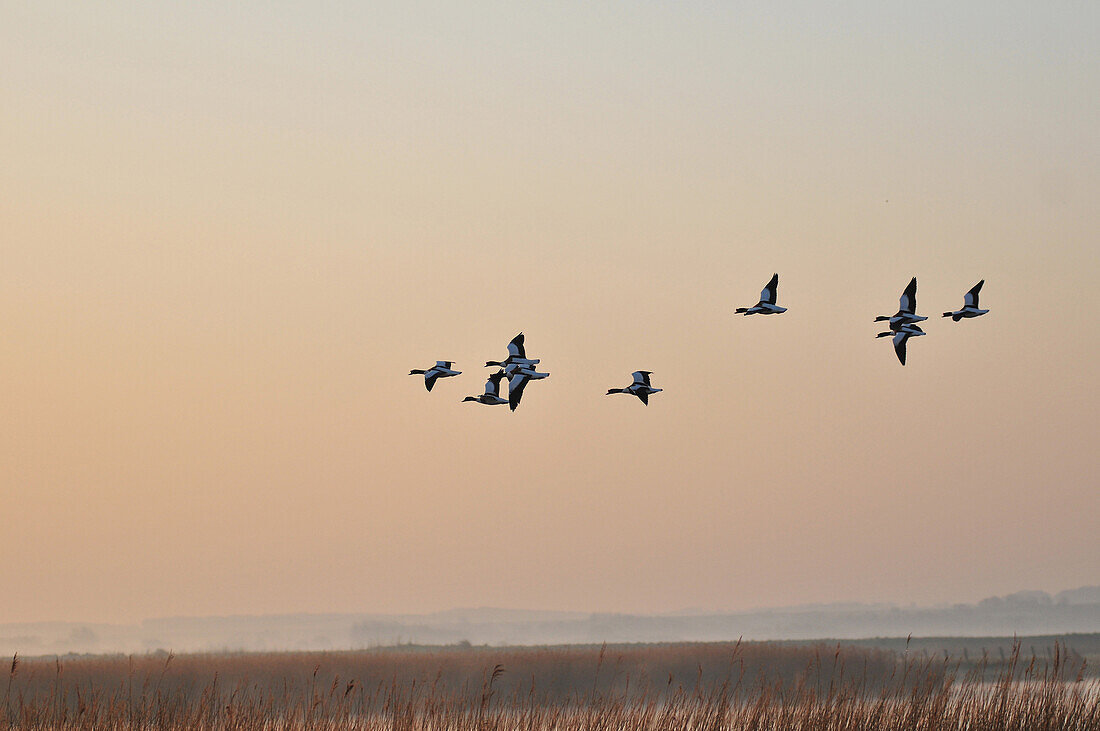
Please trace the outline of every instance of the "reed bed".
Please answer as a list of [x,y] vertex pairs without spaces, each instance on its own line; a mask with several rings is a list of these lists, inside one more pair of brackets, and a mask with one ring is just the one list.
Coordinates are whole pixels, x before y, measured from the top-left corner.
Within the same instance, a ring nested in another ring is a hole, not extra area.
[[810,729],[1100,729],[1100,688],[1081,660],[1058,646],[1051,659],[1023,658],[1018,646],[1004,662],[965,665],[949,658],[842,647],[715,643],[696,645],[536,648],[413,648],[331,653],[105,656],[12,660],[2,708],[4,729],[199,730],[328,730],[582,731],[688,731]]

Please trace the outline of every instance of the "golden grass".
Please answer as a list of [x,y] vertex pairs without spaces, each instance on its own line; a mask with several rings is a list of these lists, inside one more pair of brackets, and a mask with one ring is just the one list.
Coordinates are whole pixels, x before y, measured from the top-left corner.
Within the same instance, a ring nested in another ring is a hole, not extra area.
[[841,647],[714,643],[697,645],[533,648],[401,648],[360,652],[112,657],[98,656],[48,660],[12,658],[0,729],[242,729],[338,729],[573,730],[866,729],[1100,729],[1100,689],[1079,661],[1057,648],[1051,661],[1023,660],[1018,647],[1004,663],[978,663],[966,669],[949,659]]

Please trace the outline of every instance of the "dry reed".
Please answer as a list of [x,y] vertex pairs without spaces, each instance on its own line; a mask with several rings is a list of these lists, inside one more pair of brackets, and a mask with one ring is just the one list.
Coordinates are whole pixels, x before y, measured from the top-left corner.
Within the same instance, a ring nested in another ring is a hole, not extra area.
[[1077,657],[1058,646],[1051,660],[1023,657],[1019,647],[1003,662],[983,661],[967,667],[949,658],[843,647],[725,644],[542,648],[406,648],[364,652],[59,658],[48,660],[12,658],[2,729],[158,729],[210,731],[318,729],[499,731],[527,730],[717,731],[721,729],[931,729],[1100,729],[1100,689]]

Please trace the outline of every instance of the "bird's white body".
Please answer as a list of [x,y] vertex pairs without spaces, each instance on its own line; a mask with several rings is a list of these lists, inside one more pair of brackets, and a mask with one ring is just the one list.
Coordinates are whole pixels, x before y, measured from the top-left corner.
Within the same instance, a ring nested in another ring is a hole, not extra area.
[[541,373],[536,371],[532,366],[516,364],[511,364],[504,367],[507,377],[510,379],[517,375],[521,375],[531,380],[537,380],[549,377],[550,373]]
[[767,303],[762,303],[745,310],[744,315],[761,314],[767,315],[772,314],[779,314],[787,311],[787,308]]
[[876,322],[883,321],[888,321],[891,326],[909,324],[913,324],[927,320],[927,317],[909,313],[899,313],[889,317],[881,316],[875,320]]
[[988,309],[969,308],[965,307],[960,310],[950,313],[953,320],[957,321],[963,319],[975,318],[988,313]]

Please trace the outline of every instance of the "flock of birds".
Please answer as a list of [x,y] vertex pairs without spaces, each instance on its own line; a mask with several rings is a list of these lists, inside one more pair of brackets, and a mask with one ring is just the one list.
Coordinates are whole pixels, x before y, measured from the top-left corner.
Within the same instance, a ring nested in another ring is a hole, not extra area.
[[[463,401],[491,405],[508,404],[512,412],[518,407],[527,384],[532,381],[548,378],[550,373],[536,371],[541,359],[527,357],[524,344],[524,335],[521,331],[507,346],[508,356],[502,361],[487,361],[485,367],[498,367],[497,371],[490,375],[482,394],[464,397]],[[899,362],[904,366],[906,361],[906,346],[909,339],[926,334],[917,323],[929,319],[916,313],[917,279],[913,277],[900,296],[898,312],[892,316],[877,316],[874,322],[889,322],[889,330],[878,334],[876,338],[891,337]],[[779,274],[775,273],[762,291],[759,302],[755,306],[736,308],[735,314],[751,315],[758,314],[768,315],[786,312],[787,308],[776,305]],[[628,387],[608,389],[607,394],[628,394],[637,397],[644,405],[648,405],[649,396],[664,390],[651,386],[651,371],[634,371],[632,383]],[[965,294],[963,307],[959,310],[944,312],[943,317],[950,317],[954,322],[983,315],[990,311],[979,307],[979,294],[984,284],[984,278]],[[439,379],[461,375],[461,371],[454,370],[452,361],[438,361],[430,369],[412,369],[408,375],[422,375],[426,389],[430,392]],[[506,379],[508,383],[508,398],[500,396],[500,383]]]
[[[502,361],[487,361],[486,367],[499,367],[489,378],[481,395],[464,397],[463,402],[474,402],[486,405],[500,405],[507,404],[513,412],[518,406],[525,388],[530,381],[548,378],[550,373],[538,372],[535,367],[540,363],[540,359],[527,359],[524,343],[524,335],[521,331],[508,345],[508,356]],[[416,369],[410,371],[409,375],[423,375],[426,389],[430,392],[438,379],[460,375],[461,371],[454,370],[452,361],[437,361],[436,365],[426,370]],[[500,394],[500,384],[503,379],[508,379],[508,398],[503,398]]]
[[[875,322],[889,322],[889,331],[878,333],[877,338],[891,337],[899,361],[904,367],[906,360],[906,345],[909,338],[926,335],[922,328],[915,323],[929,319],[916,313],[916,299],[917,281],[914,276],[901,295],[898,312],[892,316],[877,316]],[[942,316],[951,318],[955,323],[965,318],[973,318],[986,314],[989,310],[979,308],[979,293],[986,280],[982,279],[964,295],[964,305],[960,310],[944,312]]]

